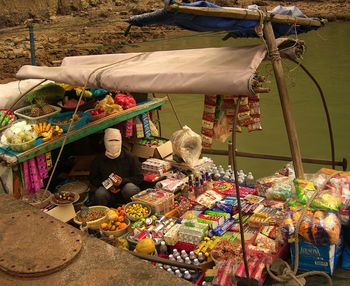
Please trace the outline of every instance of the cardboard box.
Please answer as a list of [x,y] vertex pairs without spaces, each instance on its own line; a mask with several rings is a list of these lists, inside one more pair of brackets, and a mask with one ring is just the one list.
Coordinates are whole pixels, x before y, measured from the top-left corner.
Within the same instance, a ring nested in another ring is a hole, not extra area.
[[[298,270],[303,271],[322,271],[332,275],[339,261],[342,251],[343,245],[341,239],[338,244],[328,245],[317,245],[307,242],[304,240],[299,239],[299,265]],[[291,253],[293,268],[294,270],[294,264],[295,244],[291,243]]]
[[146,159],[151,158],[155,158],[162,159],[172,154],[173,153],[171,141],[168,141],[157,147],[152,147],[148,146],[140,145],[135,142],[132,149],[132,153],[136,155],[138,157]]
[[73,204],[66,204],[68,205],[58,206],[57,206],[50,210],[45,213],[48,214],[66,223],[67,222],[74,218],[76,214]]

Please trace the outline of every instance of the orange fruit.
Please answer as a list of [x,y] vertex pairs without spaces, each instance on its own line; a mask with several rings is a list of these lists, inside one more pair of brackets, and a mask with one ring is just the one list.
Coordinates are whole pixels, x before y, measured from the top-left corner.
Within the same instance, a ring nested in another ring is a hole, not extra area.
[[108,224],[106,223],[102,223],[101,226],[102,229],[105,229],[106,228]]
[[115,227],[117,226],[113,225],[110,230],[113,231],[117,228]]

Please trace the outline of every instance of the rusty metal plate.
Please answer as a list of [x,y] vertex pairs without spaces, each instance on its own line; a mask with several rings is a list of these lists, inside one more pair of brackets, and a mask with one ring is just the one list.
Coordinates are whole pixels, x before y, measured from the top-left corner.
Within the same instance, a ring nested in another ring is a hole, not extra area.
[[12,275],[27,277],[45,275],[61,269],[71,262],[74,257],[79,253],[82,247],[82,238],[79,230],[76,230],[71,227],[60,222],[45,214],[36,214],[29,210],[25,210],[12,214],[0,216],[0,269]]

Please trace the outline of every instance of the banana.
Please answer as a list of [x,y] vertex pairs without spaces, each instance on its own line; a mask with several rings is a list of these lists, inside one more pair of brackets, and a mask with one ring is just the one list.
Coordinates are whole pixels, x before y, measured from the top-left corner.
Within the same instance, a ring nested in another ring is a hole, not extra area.
[[35,124],[34,127],[35,132],[39,135],[40,133],[39,125],[37,124]]
[[43,124],[41,123],[39,123],[39,129],[40,133],[43,132]]
[[48,122],[44,122],[43,124],[42,131],[48,131],[46,129],[47,123]]
[[46,131],[52,130],[51,129],[51,123],[48,123],[46,126]]

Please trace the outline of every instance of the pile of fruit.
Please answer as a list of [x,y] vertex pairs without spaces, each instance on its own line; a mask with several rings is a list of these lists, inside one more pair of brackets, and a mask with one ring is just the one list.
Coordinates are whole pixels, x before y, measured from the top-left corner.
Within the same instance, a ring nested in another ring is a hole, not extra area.
[[55,203],[64,204],[70,203],[74,202],[75,198],[75,193],[71,192],[65,192],[61,191],[55,194],[54,195],[54,201]]
[[45,123],[39,123],[35,124],[33,128],[38,136],[39,137],[43,137],[43,141],[47,141],[52,140],[57,138],[63,133],[63,129],[56,125],[57,126],[52,126],[51,123],[43,122]]
[[31,148],[35,145],[35,139],[37,138],[37,134],[33,131],[32,126],[32,125],[26,123],[26,121],[20,121],[18,122],[13,124],[12,126],[5,130],[1,138],[1,143],[7,146],[10,146],[14,151],[18,152],[22,152],[27,150]]
[[35,100],[35,104],[33,105],[32,106],[30,112],[30,117],[37,117],[49,114],[55,112],[55,108],[47,103],[45,101],[43,98],[39,98]]
[[106,111],[102,108],[98,108],[98,109],[89,110],[89,111],[93,117],[94,116],[99,115],[104,113]]
[[125,209],[125,213],[129,215],[130,217],[137,218],[142,218],[148,216],[150,213],[148,208],[139,203],[132,203]]
[[107,95],[104,99],[98,102],[95,108],[100,109],[98,108],[103,108],[105,111],[107,116],[108,115],[118,112],[123,110],[123,109],[120,105],[116,104],[111,96],[112,95]]
[[101,224],[101,229],[104,231],[114,231],[124,229],[126,226],[127,228],[127,222],[126,224],[125,219],[124,206],[120,207],[116,208],[118,209],[112,209],[108,211],[107,216],[109,217],[109,221]]

